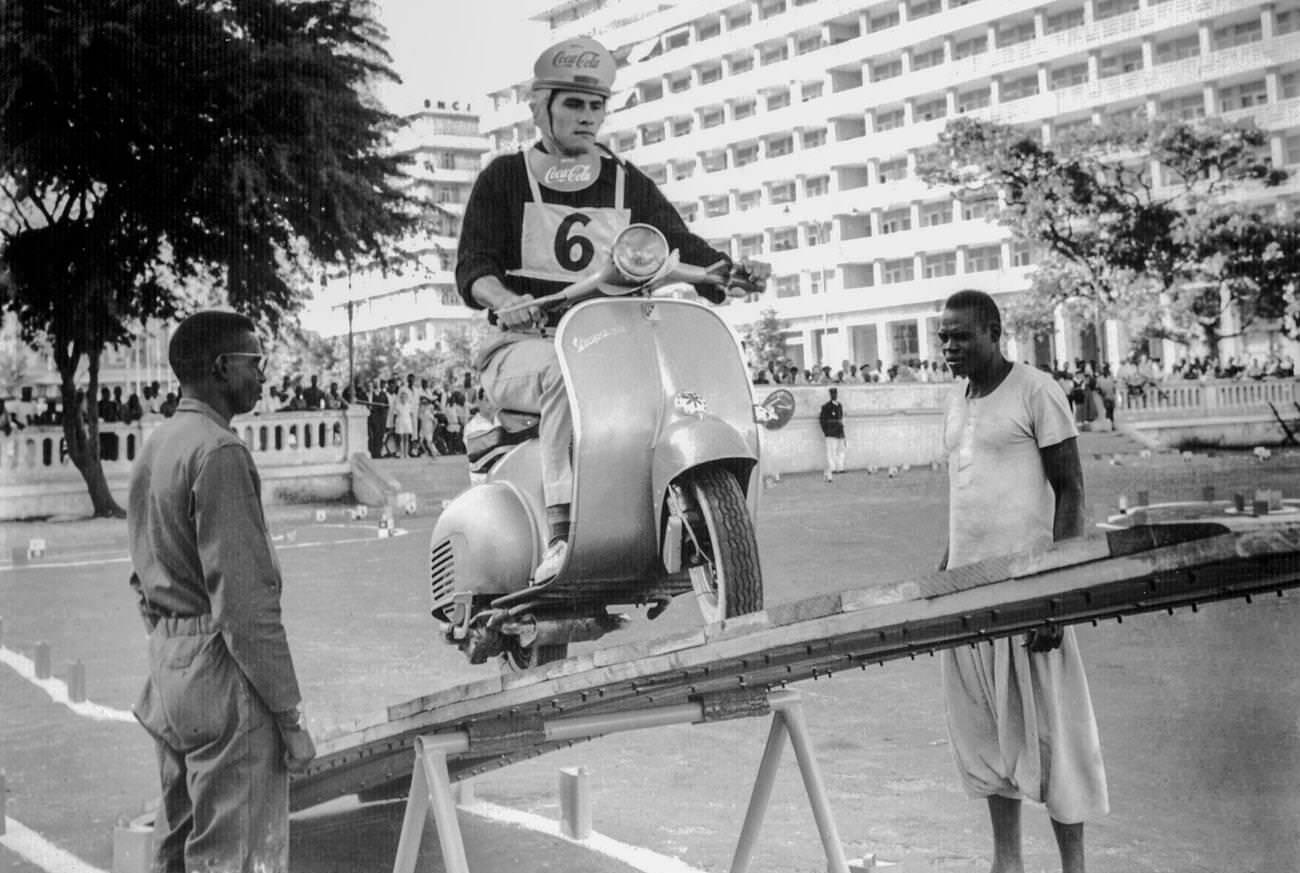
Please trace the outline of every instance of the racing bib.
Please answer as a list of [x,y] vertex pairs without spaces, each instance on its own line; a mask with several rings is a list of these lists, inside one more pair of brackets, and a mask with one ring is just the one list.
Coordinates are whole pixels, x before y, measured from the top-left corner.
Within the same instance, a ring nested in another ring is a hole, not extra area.
[[525,160],[532,201],[524,204],[523,224],[521,238],[521,268],[507,273],[535,279],[571,283],[603,266],[608,261],[610,249],[617,235],[631,223],[631,211],[624,207],[625,169],[617,164],[614,207],[573,207],[543,202],[538,181],[529,162]]

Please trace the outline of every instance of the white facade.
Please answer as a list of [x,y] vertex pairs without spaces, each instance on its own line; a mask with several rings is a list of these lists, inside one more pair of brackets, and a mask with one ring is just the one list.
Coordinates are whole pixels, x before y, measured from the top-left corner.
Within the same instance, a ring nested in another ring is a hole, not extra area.
[[479,131],[479,119],[468,102],[426,101],[424,110],[408,116],[394,143],[395,151],[412,157],[410,192],[423,203],[424,231],[404,241],[393,253],[387,273],[376,267],[332,272],[316,295],[303,318],[303,326],[327,337],[346,336],[350,330],[357,339],[378,331],[392,332],[400,342],[424,348],[435,348],[446,330],[469,324],[474,314],[462,303],[454,282],[455,249],[466,202],[489,145]]
[[[1031,254],[1012,244],[1007,230],[983,217],[992,204],[960,201],[914,177],[916,153],[934,143],[947,120],[959,114],[1040,128],[1046,141],[1063,128],[1138,109],[1170,117],[1251,117],[1269,132],[1273,162],[1300,174],[1300,0],[1261,3],[1256,0],[895,0],[868,5],[859,0],[570,0],[548,4],[532,17],[551,24],[554,40],[587,33],[605,42],[623,63],[605,129],[610,146],[654,177],[698,233],[735,256],[752,255],[773,264],[774,278],[762,300],[729,308],[733,323],[748,323],[770,304],[792,325],[796,359],[805,365],[937,358],[937,312],[947,294],[968,286],[998,293],[1025,289]],[[508,150],[534,139],[525,79],[495,91],[481,122],[494,150]],[[1062,323],[1052,346],[1011,350],[1022,359],[1100,357],[1095,346]],[[1125,354],[1123,325],[1105,325],[1107,359]],[[1300,185],[1295,178],[1269,195],[1300,203]]]

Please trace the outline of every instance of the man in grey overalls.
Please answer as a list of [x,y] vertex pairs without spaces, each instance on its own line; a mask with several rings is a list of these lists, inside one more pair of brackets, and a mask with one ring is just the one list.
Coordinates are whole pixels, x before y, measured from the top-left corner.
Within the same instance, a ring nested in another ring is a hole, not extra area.
[[301,698],[280,612],[281,576],[260,501],[260,480],[249,451],[230,426],[231,418],[256,406],[265,377],[262,350],[251,320],[231,312],[203,311],[184,319],[169,342],[169,361],[183,388],[177,412],[150,435],[132,469],[128,518],[129,543],[134,572],[131,577],[149,633],[149,678],[133,712],[156,742],[163,798],[155,821],[155,872],[253,873],[288,871],[288,773],[306,766],[315,755],[313,741],[300,720]]

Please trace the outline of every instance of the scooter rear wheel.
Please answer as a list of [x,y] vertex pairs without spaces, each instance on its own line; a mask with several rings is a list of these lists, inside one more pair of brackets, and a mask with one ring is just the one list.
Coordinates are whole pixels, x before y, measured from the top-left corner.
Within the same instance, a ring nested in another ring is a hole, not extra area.
[[690,574],[698,603],[705,621],[710,623],[758,611],[763,608],[763,588],[754,525],[738,481],[726,469],[707,468],[691,472],[682,487],[691,504],[687,514],[693,536],[687,539],[688,546],[699,545],[691,561]]

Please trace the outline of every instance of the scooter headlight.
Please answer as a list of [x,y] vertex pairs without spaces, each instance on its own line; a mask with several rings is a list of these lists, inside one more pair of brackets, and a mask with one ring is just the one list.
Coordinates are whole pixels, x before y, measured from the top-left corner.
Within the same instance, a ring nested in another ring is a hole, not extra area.
[[612,263],[624,278],[638,282],[650,280],[663,266],[669,256],[669,248],[666,239],[658,229],[646,224],[634,224],[621,231],[614,242],[611,255]]

